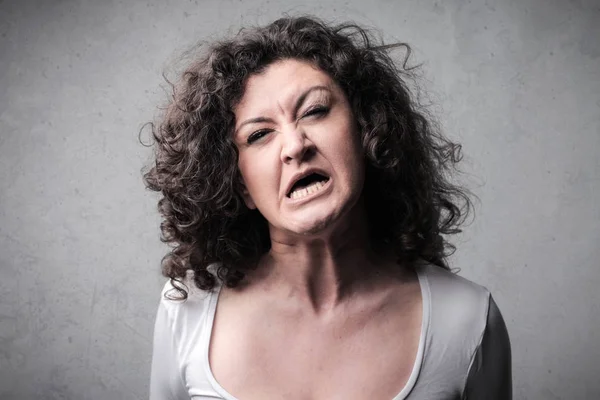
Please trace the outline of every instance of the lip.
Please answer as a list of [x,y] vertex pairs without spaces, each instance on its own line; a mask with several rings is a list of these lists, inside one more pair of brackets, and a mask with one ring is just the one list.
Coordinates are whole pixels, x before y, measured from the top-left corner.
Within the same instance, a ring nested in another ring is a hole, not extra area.
[[298,205],[308,201],[310,201],[319,196],[324,195],[328,193],[332,190],[332,179],[330,176],[328,180],[321,189],[316,192],[307,195],[301,198],[295,199],[286,196],[286,201],[292,205]]
[[[331,181],[331,177],[328,173],[321,169],[317,168],[310,168],[300,172],[296,173],[289,181],[283,196],[290,200],[292,199],[287,196],[296,182],[305,177],[315,173],[328,177],[328,181],[326,185]],[[306,196],[309,197],[311,196]]]

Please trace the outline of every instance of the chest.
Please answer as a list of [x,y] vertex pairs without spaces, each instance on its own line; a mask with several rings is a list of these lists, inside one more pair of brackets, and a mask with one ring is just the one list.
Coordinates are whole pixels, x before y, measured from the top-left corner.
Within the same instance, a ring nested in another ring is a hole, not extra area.
[[276,318],[265,316],[261,318],[228,318],[227,309],[223,310],[216,321],[210,346],[209,359],[212,373],[223,388],[240,400],[275,398],[298,399],[363,399],[367,398],[392,399],[400,393],[411,376],[417,355],[421,331],[421,301],[415,301],[396,308],[392,307],[364,312],[350,312],[326,323],[317,323],[301,316],[292,316],[285,318]]

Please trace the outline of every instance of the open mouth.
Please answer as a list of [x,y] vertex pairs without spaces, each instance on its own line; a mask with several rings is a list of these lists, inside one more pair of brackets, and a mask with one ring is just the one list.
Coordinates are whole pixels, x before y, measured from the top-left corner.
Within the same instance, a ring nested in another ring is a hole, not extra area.
[[287,195],[288,198],[293,199],[299,199],[308,196],[321,190],[324,185],[329,181],[329,177],[323,175],[318,173],[312,173],[298,180],[292,187],[290,191]]

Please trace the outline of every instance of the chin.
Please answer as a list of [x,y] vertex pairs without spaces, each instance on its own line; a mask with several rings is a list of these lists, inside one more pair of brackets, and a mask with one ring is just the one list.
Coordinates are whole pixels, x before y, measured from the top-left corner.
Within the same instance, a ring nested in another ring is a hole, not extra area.
[[320,222],[313,224],[297,228],[294,233],[303,236],[317,236],[320,234],[327,232],[331,224],[326,221],[320,221]]
[[340,218],[340,213],[329,213],[326,215],[316,215],[306,216],[306,218],[300,221],[294,221],[295,223],[288,229],[296,234],[304,236],[317,236],[329,232],[337,225],[336,223]]
[[341,203],[328,202],[325,206],[321,204],[306,209],[301,212],[295,212],[286,218],[286,223],[279,226],[281,229],[295,235],[307,237],[312,236],[325,236],[333,232],[339,227],[353,223],[354,217],[352,210],[356,209],[356,204],[359,199],[351,199]]

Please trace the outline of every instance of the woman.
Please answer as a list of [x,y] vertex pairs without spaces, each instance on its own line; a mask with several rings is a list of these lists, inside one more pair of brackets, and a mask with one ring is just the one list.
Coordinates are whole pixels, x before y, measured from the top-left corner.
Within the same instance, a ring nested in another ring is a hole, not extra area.
[[312,18],[283,18],[261,28],[243,31],[230,40],[214,44],[205,55],[187,69],[161,122],[155,126],[156,164],[144,177],[149,187],[164,194],[159,203],[164,241],[174,246],[163,262],[163,273],[171,279],[164,289],[156,321],[150,399],[511,399],[510,344],[503,319],[488,290],[451,273],[444,260],[453,248],[440,235],[456,233],[470,207],[467,195],[446,178],[459,158],[460,149],[435,131],[412,98],[406,84],[412,70],[394,65],[383,46],[374,46],[368,33],[354,25],[332,27]]

